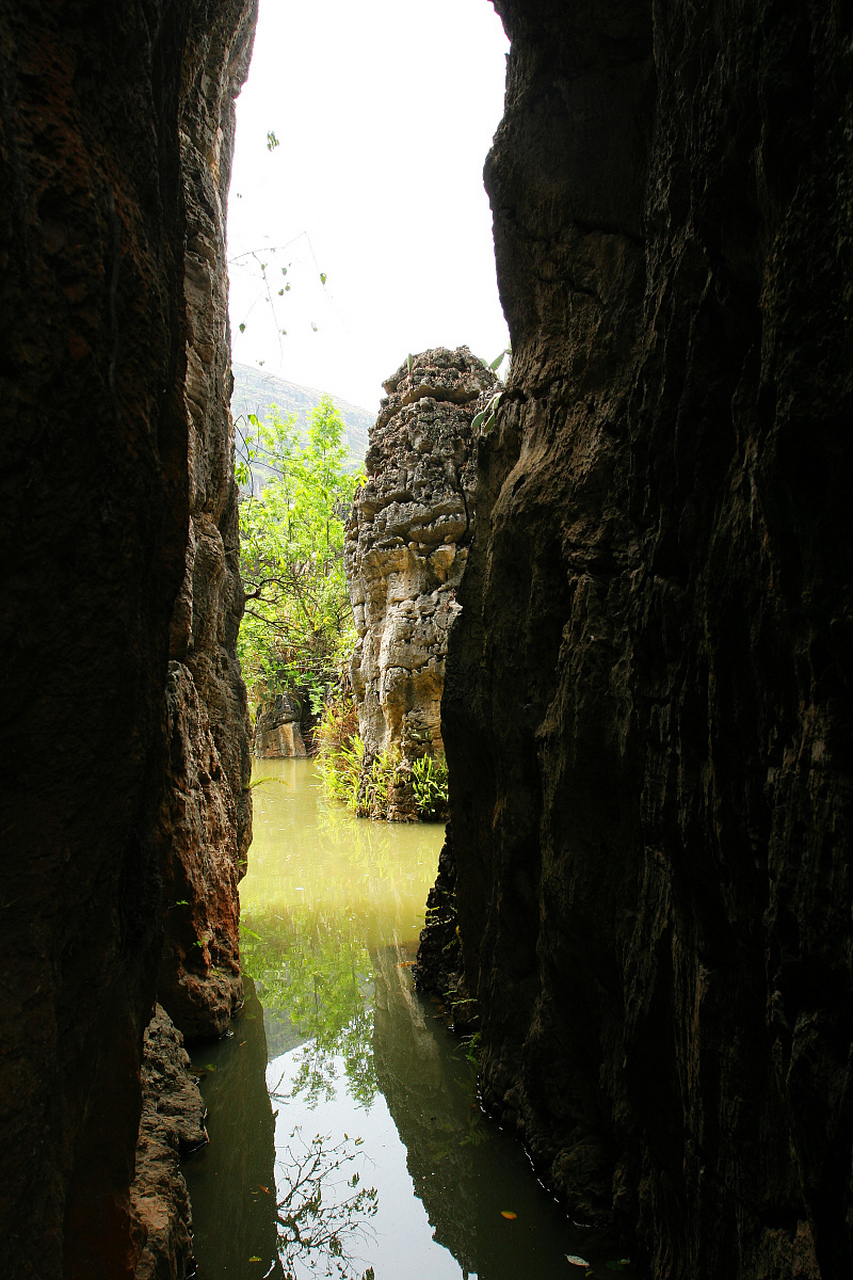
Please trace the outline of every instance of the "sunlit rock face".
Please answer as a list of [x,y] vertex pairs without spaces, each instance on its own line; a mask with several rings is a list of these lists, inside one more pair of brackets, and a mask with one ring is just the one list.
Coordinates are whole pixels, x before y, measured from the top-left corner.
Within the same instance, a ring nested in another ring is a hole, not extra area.
[[[495,385],[494,375],[464,347],[451,352],[440,347],[410,358],[384,385],[387,394],[370,434],[366,460],[367,482],[358,490],[346,534],[345,562],[358,639],[351,669],[367,768],[378,754],[396,748],[405,762],[428,752],[442,751],[440,708],[448,630],[458,612],[456,597],[475,527],[475,461],[477,433],[470,426],[484,394]],[[393,800],[389,817],[404,820],[417,817],[410,790],[403,786]]]
[[200,32],[179,136],[184,188],[185,238],[183,302],[189,323],[183,396],[186,409],[188,506],[184,575],[170,627],[170,670],[166,687],[168,754],[166,785],[158,823],[163,881],[163,945],[157,996],[182,1032],[191,1039],[222,1035],[243,999],[239,963],[239,881],[244,873],[251,834],[249,725],[246,695],[236,657],[236,641],[244,603],[239,571],[238,493],[233,473],[233,430],[229,406],[232,387],[227,312],[227,280],[224,257],[226,199],[233,145],[232,104],[235,81],[243,78],[247,65],[246,32],[239,26],[236,40],[230,25],[243,10],[232,0],[211,28]]
[[535,1159],[580,1217],[617,1213],[659,1280],[851,1275],[852,992],[851,753],[853,378],[849,11],[839,3],[652,5],[495,0],[512,40],[506,112],[485,171],[494,213],[499,282],[515,353],[508,394],[479,450],[476,523],[447,660],[442,729],[450,767],[459,920],[469,989],[480,997],[486,1103],[525,1136]]
[[243,994],[239,960],[239,881],[243,872],[233,791],[215,742],[207,710],[186,667],[174,661],[170,666],[167,688],[169,743],[169,783],[161,812],[160,839],[168,855],[163,858],[164,937],[158,981],[158,998],[189,1041],[225,1034],[232,1014],[242,1005]]
[[[161,0],[85,6],[27,0],[0,10],[1,145],[0,150],[0,382],[5,414],[0,511],[4,541],[0,612],[5,677],[0,960],[8,989],[0,1040],[0,1226],[4,1274],[43,1280],[130,1276],[135,1265],[128,1202],[141,1104],[139,1069],[143,1032],[153,1011],[172,858],[191,841],[189,826],[163,837],[163,818],[183,805],[169,789],[195,777],[200,789],[182,808],[189,816],[216,780],[227,834],[228,897],[248,834],[245,704],[233,653],[240,611],[224,297],[222,206],[230,161],[233,97],[246,71],[254,8],[250,0],[216,0],[199,8]],[[167,695],[169,634],[199,726],[183,736],[201,752],[192,766],[171,772]]]

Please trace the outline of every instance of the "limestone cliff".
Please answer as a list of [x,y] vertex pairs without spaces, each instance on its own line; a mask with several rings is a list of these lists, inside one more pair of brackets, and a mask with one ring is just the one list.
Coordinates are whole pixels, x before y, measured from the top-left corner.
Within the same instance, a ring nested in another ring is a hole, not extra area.
[[[476,434],[471,426],[481,395],[495,386],[495,376],[464,347],[451,352],[441,347],[410,358],[384,385],[387,394],[370,434],[365,464],[368,480],[358,491],[346,533],[345,562],[358,639],[351,669],[367,772],[378,754],[397,749],[404,765],[423,754],[443,751],[440,724],[440,708],[448,630],[459,609],[455,601],[474,531]],[[418,816],[409,785],[395,787],[389,818],[407,820]]]
[[851,908],[853,566],[851,562],[853,187],[850,9],[840,3],[674,4],[495,0],[512,40],[505,115],[487,165],[501,294],[515,350],[510,392],[479,452],[477,522],[447,660],[442,729],[449,762],[459,917],[468,985],[479,996],[487,1105],[526,1137],[536,1161],[580,1216],[618,1214],[658,1280],[834,1279],[850,1274],[853,996]]
[[[0,7],[0,391],[7,420],[0,471],[0,638],[4,654],[3,891],[0,903],[0,961],[8,988],[0,1039],[0,1228],[6,1273],[25,1280],[130,1277],[134,1261],[128,1199],[141,1106],[140,1067],[143,1032],[153,1010],[165,911],[163,884],[176,866],[163,821],[176,806],[196,815],[215,789],[231,829],[224,857],[232,867],[247,839],[245,720],[232,647],[240,609],[229,422],[221,202],[229,171],[233,98],[246,69],[253,19],[252,0],[215,0],[201,7],[154,0],[68,7],[57,0],[25,0]],[[183,685],[199,717],[182,737],[201,751],[187,772],[170,770],[166,696],[170,627]],[[173,793],[184,778],[193,778],[194,796]],[[177,843],[190,837],[188,828],[172,828]]]
[[303,711],[296,699],[288,693],[279,695],[260,705],[257,712],[252,745],[252,754],[259,758],[300,758],[308,755],[302,731],[304,720]]

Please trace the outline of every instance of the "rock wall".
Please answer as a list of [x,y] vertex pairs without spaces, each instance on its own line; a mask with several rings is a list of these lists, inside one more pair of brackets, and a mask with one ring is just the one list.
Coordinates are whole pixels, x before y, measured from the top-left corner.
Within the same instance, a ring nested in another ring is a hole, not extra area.
[[136,1156],[136,1175],[131,1191],[130,1206],[135,1263],[135,1280],[183,1280],[187,1260],[192,1254],[192,1217],[186,1184],[180,1168],[181,1160],[202,1148],[208,1141],[205,1125],[205,1110],[196,1078],[190,1072],[190,1061],[180,1036],[163,1008],[158,1006],[144,1036],[142,1070],[142,1110]]
[[[440,347],[412,357],[383,385],[387,393],[370,434],[365,466],[369,479],[357,492],[345,542],[345,564],[358,638],[351,669],[367,771],[378,754],[397,748],[404,762],[442,749],[440,710],[448,630],[458,611],[456,596],[474,531],[476,434],[471,427],[481,396],[495,386],[495,376],[465,347],[452,352]],[[418,816],[408,787],[397,788],[389,817],[407,819]]]
[[258,758],[302,758],[308,755],[302,733],[303,712],[294,698],[285,692],[258,707],[251,752]]
[[479,453],[477,536],[459,592],[462,614],[451,634],[443,708],[466,979],[479,998],[487,1105],[525,1137],[537,1162],[580,1218],[617,1213],[660,1280],[840,1276],[851,1274],[851,1010],[851,679],[853,644],[851,539],[853,176],[849,5],[773,2],[675,4],[495,0],[512,40],[505,115],[487,164],[501,294],[515,350],[509,392]]
[[217,0],[204,6],[134,0],[107,7],[28,0],[0,8],[0,319],[0,388],[7,420],[0,473],[0,628],[5,668],[0,960],[8,987],[0,1045],[0,1232],[8,1273],[40,1280],[130,1276],[133,1259],[128,1197],[141,1107],[139,1067],[143,1032],[153,1010],[163,928],[164,814],[169,808],[169,734],[165,697],[169,648],[188,674],[230,792],[238,856],[247,838],[245,727],[232,645],[239,614],[223,298],[221,199],[228,174],[233,97],[245,72],[253,18],[252,0]]

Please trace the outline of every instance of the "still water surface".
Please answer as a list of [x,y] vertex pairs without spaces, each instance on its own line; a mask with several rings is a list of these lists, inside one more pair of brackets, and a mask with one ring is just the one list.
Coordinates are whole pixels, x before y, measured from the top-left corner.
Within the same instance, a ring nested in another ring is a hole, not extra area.
[[[310,761],[262,761],[256,769],[254,841],[242,890],[242,946],[248,999],[228,1038],[194,1053],[208,1112],[209,1147],[185,1167],[192,1198],[199,1280],[301,1280],[324,1275],[382,1280],[552,1280],[631,1273],[614,1249],[572,1226],[537,1181],[520,1146],[482,1116],[476,1103],[474,1071],[458,1041],[446,1030],[434,1005],[414,993],[410,970],[443,835],[442,826],[372,823],[325,801],[319,776]],[[590,1272],[571,1264],[567,1255],[591,1259]]]

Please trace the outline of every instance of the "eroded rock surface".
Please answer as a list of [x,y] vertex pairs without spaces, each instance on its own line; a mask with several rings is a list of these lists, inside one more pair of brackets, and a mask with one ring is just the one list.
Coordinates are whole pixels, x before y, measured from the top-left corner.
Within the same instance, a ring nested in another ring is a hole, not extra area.
[[301,708],[292,696],[286,693],[276,697],[259,708],[254,731],[252,751],[257,758],[300,758],[308,755],[303,737],[301,725],[302,717]]
[[166,692],[170,744],[168,777],[159,824],[164,885],[164,943],[158,986],[159,998],[187,1039],[221,1035],[242,999],[239,959],[239,881],[244,874],[251,835],[250,730],[246,693],[235,652],[244,599],[239,573],[238,491],[233,472],[234,435],[229,406],[232,388],[227,309],[227,277],[224,257],[226,201],[233,145],[231,111],[234,83],[246,74],[247,56],[244,37],[235,40],[226,23],[239,11],[232,5],[216,22],[201,27],[180,131],[180,156],[184,176],[185,252],[183,294],[189,324],[184,395],[188,428],[187,461],[189,515],[183,580],[170,627],[170,669]]
[[252,0],[217,0],[199,8],[160,0],[70,7],[55,0],[26,0],[0,8],[0,328],[0,391],[7,420],[0,471],[0,640],[4,655],[4,762],[0,816],[4,890],[0,907],[0,962],[9,989],[0,1034],[0,1229],[5,1273],[22,1280],[128,1279],[133,1270],[128,1197],[141,1104],[139,1069],[143,1034],[154,1007],[171,843],[161,840],[169,745],[165,700],[171,628],[175,656],[189,672],[233,802],[238,856],[248,833],[246,729],[233,651],[240,604],[229,425],[222,203],[229,170],[234,96],[246,71],[254,14]]
[[515,351],[508,395],[479,451],[477,534],[458,595],[463,610],[450,638],[443,709],[457,873],[456,890],[468,985],[479,998],[487,1104],[526,1137],[536,1161],[579,1216],[618,1214],[658,1280],[818,1280],[850,1274],[853,993],[851,916],[853,567],[848,477],[853,469],[851,175],[849,13],[840,3],[671,6],[496,0],[512,40],[506,114],[487,167],[503,302]]
[[[346,535],[345,560],[358,640],[351,667],[367,769],[378,754],[397,748],[404,763],[424,754],[442,750],[440,711],[448,630],[458,611],[456,592],[464,570],[475,522],[475,434],[470,426],[483,395],[495,386],[495,376],[464,347],[451,352],[442,348],[427,351],[406,362],[384,385],[387,394],[371,432],[366,460],[367,483],[358,490]],[[417,817],[410,786],[402,782],[395,790],[388,817],[406,820]]]
[[239,839],[233,793],[215,743],[207,710],[186,667],[174,661],[170,666],[167,688],[168,723],[170,732],[169,784],[161,817],[163,847],[169,851],[163,865],[164,937],[158,982],[158,997],[188,1041],[224,1034],[233,1013],[241,1006],[243,997],[239,958],[239,907],[238,882],[243,869],[239,864]]
[[134,1280],[182,1280],[188,1272],[192,1257],[192,1215],[186,1184],[180,1166],[182,1160],[206,1144],[205,1111],[197,1081],[190,1071],[190,1061],[181,1037],[163,1008],[158,1005],[144,1035],[142,1070],[142,1110],[136,1152],[135,1176],[130,1193],[131,1228],[136,1258]]

